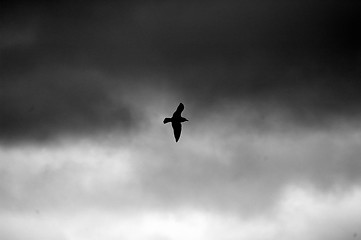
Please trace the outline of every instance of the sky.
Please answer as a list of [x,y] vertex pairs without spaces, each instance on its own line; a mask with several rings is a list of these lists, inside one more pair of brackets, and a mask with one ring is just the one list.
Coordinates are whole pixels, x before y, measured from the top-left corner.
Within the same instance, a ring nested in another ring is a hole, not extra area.
[[[361,40],[358,33],[361,26],[361,2],[348,0],[310,1],[262,0],[222,1],[60,1],[53,3],[46,1],[5,1],[0,4],[0,239],[11,240],[29,239],[68,240],[278,240],[361,239],[361,81]],[[180,140],[176,144],[170,124],[163,125],[163,118],[171,116],[181,101],[186,106],[182,115],[190,121],[184,123]]]

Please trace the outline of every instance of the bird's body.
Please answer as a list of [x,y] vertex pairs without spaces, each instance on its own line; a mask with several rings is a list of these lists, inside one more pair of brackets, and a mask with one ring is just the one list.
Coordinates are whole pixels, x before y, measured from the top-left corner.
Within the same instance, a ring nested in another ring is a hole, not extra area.
[[172,118],[165,118],[163,122],[165,124],[169,122],[171,122],[174,133],[174,136],[177,143],[179,139],[181,134],[182,127],[181,123],[189,120],[181,116],[181,114],[184,109],[184,106],[181,102],[173,114]]

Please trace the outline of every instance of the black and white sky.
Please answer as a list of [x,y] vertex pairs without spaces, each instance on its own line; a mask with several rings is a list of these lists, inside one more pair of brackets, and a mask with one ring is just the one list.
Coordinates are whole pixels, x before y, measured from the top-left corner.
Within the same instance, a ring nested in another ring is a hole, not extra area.
[[[101,240],[189,240],[328,239],[359,239],[361,235],[361,37],[361,2],[354,0],[302,1],[268,0],[214,1],[138,1],[7,1],[0,3],[0,239]],[[171,127],[161,121],[171,115],[181,101],[185,105],[184,116],[191,121],[184,123],[180,141],[175,143]]]

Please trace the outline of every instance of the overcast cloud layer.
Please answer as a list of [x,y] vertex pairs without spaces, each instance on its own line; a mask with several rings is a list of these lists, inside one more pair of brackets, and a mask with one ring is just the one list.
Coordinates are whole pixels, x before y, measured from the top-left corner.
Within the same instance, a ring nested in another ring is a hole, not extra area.
[[[65,1],[58,3],[19,1],[0,4],[0,239],[57,239],[66,240],[113,239],[146,240],[209,239],[312,239],[360,239],[361,162],[360,89],[361,40],[359,36],[361,4],[356,1],[247,1],[122,1],[118,3],[94,1]],[[185,105],[184,116],[190,120],[184,126],[180,141],[175,144],[170,126],[162,124],[163,118],[171,115],[180,101]]]
[[126,129],[132,128],[136,121],[132,113],[137,111],[121,101],[115,101],[111,94],[119,95],[131,91],[139,95],[137,89],[153,87],[175,92],[195,107],[195,112],[211,111],[220,101],[241,104],[250,104],[252,108],[280,111],[301,125],[323,125],[335,119],[359,117],[360,104],[359,83],[360,72],[359,3],[352,1],[301,1],[294,2],[280,1],[274,3],[269,1],[201,2],[186,2],[158,1],[149,3],[140,1],[125,2],[120,4],[93,2],[85,5],[78,1],[61,3],[57,5],[34,3],[5,4],[1,11],[0,42],[1,72],[1,136],[2,140],[27,137],[36,139],[54,135],[64,131],[100,129],[110,125],[119,125]]

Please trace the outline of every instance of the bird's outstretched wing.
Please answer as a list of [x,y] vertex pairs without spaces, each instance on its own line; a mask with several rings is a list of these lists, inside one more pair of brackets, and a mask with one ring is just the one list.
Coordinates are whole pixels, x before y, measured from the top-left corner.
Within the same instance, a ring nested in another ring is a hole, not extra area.
[[173,114],[173,117],[180,117],[182,112],[184,109],[184,105],[181,103],[180,103],[176,110]]
[[177,143],[179,139],[181,134],[182,126],[180,122],[172,122],[172,126],[174,134],[174,136]]

